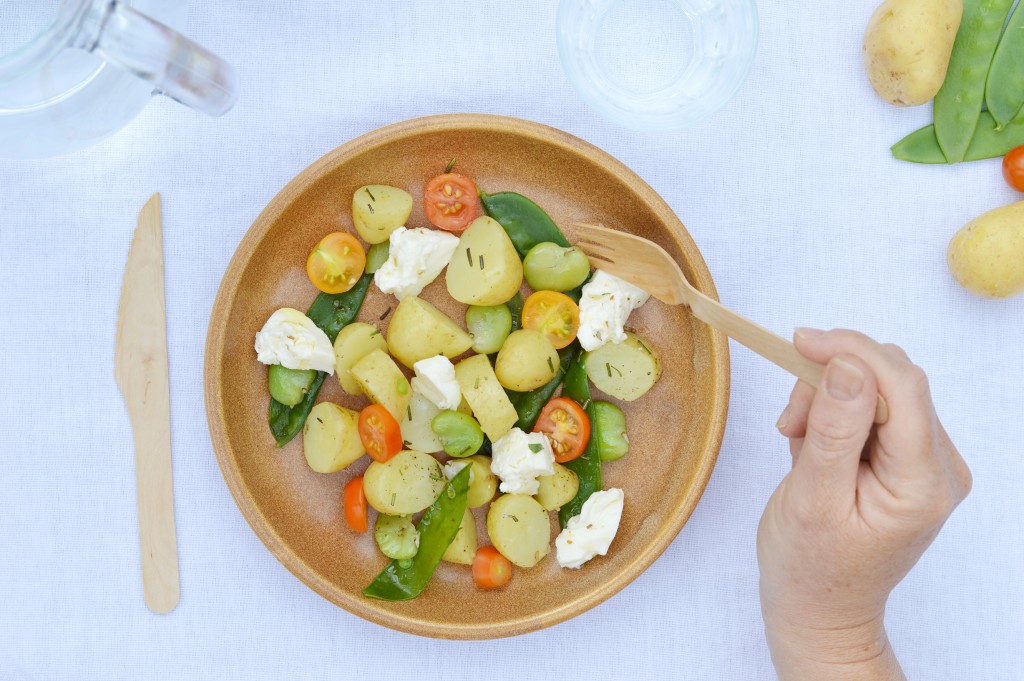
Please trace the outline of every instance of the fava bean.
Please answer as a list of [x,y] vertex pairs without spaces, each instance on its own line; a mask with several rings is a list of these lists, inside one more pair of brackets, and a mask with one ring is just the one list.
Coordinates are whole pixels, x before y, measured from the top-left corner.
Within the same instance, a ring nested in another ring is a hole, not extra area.
[[317,372],[313,370],[300,370],[290,369],[280,365],[270,365],[268,372],[268,388],[273,399],[288,407],[292,407],[300,403],[314,382]]
[[367,252],[365,270],[366,274],[373,274],[388,260],[390,253],[390,241],[386,241],[372,245]]
[[445,410],[436,415],[431,423],[431,428],[441,441],[444,451],[452,457],[461,458],[471,456],[479,451],[484,441],[484,436],[481,426],[473,417],[463,413],[451,410]]
[[[1003,156],[1015,147],[1024,144],[1024,117],[1018,117],[1005,126],[1002,130],[997,130],[995,121],[989,112],[983,112],[963,161],[973,161]],[[947,162],[938,143],[934,125],[928,125],[912,133],[892,147],[892,153],[895,158],[906,161],[927,164],[942,164]]]
[[481,354],[489,354],[497,352],[512,331],[513,321],[512,313],[507,303],[502,305],[490,306],[468,306],[466,313],[466,322],[468,330],[473,338],[472,350]]
[[418,533],[409,516],[396,516],[384,514],[379,514],[375,525],[374,534],[375,540],[383,555],[396,560],[407,560],[413,558],[418,551],[420,538]]
[[601,461],[615,461],[626,455],[629,448],[625,414],[618,406],[609,402],[601,401],[595,401],[593,405],[594,417],[592,429],[599,440],[599,448]]
[[589,259],[583,251],[574,247],[565,248],[551,242],[543,242],[533,247],[527,254],[524,260],[524,275],[527,282],[535,291],[548,290],[558,292],[565,292],[580,286],[586,279],[590,273]]

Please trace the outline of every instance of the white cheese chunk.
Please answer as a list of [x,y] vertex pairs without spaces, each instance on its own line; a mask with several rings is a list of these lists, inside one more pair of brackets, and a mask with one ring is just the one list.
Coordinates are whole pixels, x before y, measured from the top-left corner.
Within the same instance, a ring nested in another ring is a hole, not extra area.
[[451,361],[442,354],[424,359],[414,363],[413,367],[415,374],[411,381],[413,390],[418,392],[440,409],[445,410],[454,410],[458,408],[461,402],[461,391],[455,376],[455,368]]
[[332,344],[326,333],[304,314],[292,308],[281,308],[272,314],[263,327],[256,335],[255,345],[258,361],[270,365],[279,364],[290,369],[322,371],[333,375],[335,366],[335,356]]
[[460,240],[452,234],[426,228],[408,229],[400,226],[390,236],[389,257],[374,275],[374,281],[381,291],[394,294],[399,300],[417,295],[440,274],[447,265]]
[[608,342],[619,343],[626,340],[625,325],[631,312],[644,304],[650,297],[648,293],[630,283],[601,270],[597,270],[591,280],[583,287],[580,303],[580,323],[578,338],[583,348],[588,351],[594,350]]
[[493,443],[491,471],[501,479],[500,491],[504,493],[533,495],[537,493],[539,488],[538,476],[554,474],[554,457],[550,442],[544,433],[526,433],[518,428],[513,428],[504,436]]
[[593,493],[584,504],[579,515],[570,519],[565,527],[555,540],[557,561],[562,568],[578,568],[597,555],[606,554],[617,532],[623,508],[624,495],[621,489],[614,488]]

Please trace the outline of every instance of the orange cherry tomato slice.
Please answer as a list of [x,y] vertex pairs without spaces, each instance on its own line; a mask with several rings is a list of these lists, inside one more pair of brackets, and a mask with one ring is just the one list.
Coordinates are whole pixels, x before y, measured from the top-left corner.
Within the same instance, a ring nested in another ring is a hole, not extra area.
[[475,583],[482,588],[489,589],[501,587],[510,581],[512,574],[512,563],[492,546],[486,546],[480,548],[475,555],[472,567],[472,573]]
[[470,178],[454,173],[446,173],[433,178],[426,186],[424,192],[424,209],[427,219],[434,225],[444,230],[455,233],[462,233],[478,215],[479,199],[475,182]]
[[522,314],[522,322],[523,328],[536,330],[544,333],[556,350],[566,347],[576,338],[580,324],[580,313],[578,305],[565,294],[551,291],[537,291],[530,295],[525,302]]
[[368,531],[368,507],[363,487],[363,477],[359,476],[349,481],[345,486],[343,492],[343,502],[344,512],[347,524],[355,531],[364,533]]
[[545,433],[551,441],[555,462],[562,463],[578,458],[585,450],[591,435],[591,425],[589,417],[579,404],[567,397],[557,397],[548,402],[542,410],[533,431]]
[[363,274],[366,262],[365,250],[359,241],[350,234],[342,232],[334,232],[323,238],[309,254],[306,267],[308,277],[315,287],[324,293],[333,294],[343,293],[351,289]]
[[399,424],[386,408],[378,404],[366,406],[360,413],[358,421],[358,433],[361,441],[366,451],[374,460],[382,463],[387,461],[401,451],[404,446]]

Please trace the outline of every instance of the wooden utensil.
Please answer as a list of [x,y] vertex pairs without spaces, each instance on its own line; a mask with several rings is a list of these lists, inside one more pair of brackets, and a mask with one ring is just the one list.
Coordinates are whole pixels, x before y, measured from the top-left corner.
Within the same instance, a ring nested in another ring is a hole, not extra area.
[[168,365],[164,287],[164,274],[160,198],[157,192],[142,208],[126,264],[118,313],[115,356],[115,377],[126,404],[133,430],[134,440],[142,572],[145,602],[152,612],[163,614],[173,610],[179,601],[179,579],[174,517],[170,433]]
[[[674,259],[658,245],[644,238],[599,226],[579,223],[576,227],[576,245],[587,253],[595,267],[602,269],[643,289],[659,300],[671,305],[684,305],[690,308],[694,316],[794,375],[815,388],[819,386],[824,366],[810,360],[798,353],[792,343],[708,297],[691,285]],[[877,399],[874,423],[883,425],[888,419],[888,406],[880,394]]]

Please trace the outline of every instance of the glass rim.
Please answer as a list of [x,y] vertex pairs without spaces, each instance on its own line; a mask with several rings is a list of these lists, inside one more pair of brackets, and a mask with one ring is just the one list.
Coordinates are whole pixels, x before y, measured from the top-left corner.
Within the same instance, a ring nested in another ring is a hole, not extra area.
[[48,62],[70,43],[78,32],[83,18],[90,8],[93,0],[63,0],[52,23],[21,46],[8,53],[0,54],[0,84],[14,80]]

